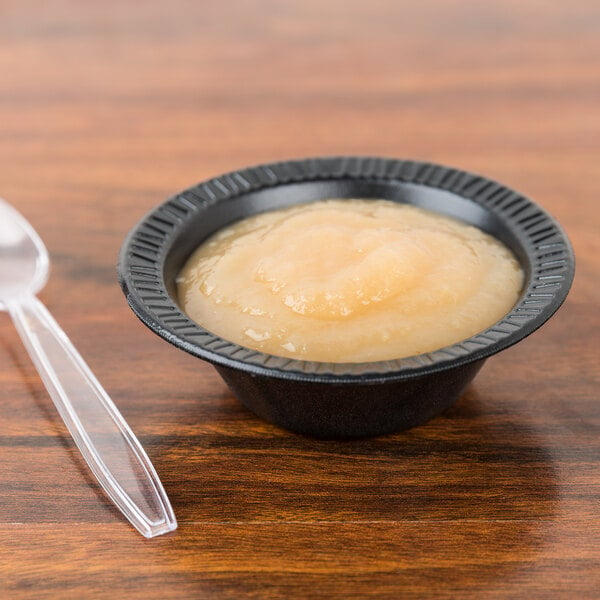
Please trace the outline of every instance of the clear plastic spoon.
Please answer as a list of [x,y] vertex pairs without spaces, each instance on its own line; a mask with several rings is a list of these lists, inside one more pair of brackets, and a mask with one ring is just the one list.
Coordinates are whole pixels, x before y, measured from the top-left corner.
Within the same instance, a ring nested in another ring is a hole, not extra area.
[[63,331],[35,295],[46,283],[49,270],[49,259],[45,246],[31,225],[9,204],[0,199],[0,308],[8,311],[56,407],[84,458],[103,489],[114,503],[141,534],[149,538],[174,530],[178,526],[170,503],[152,464],[135,436],[105,391]]

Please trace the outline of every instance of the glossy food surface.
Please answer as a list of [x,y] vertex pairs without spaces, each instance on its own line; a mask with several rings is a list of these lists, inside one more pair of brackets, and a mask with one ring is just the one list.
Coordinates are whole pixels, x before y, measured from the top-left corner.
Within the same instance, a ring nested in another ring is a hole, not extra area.
[[506,246],[477,228],[448,217],[410,205],[380,200],[339,200],[331,199],[252,216],[218,232],[199,247],[186,263],[178,281],[180,301],[188,315],[214,333],[245,346],[271,354],[316,361],[337,362],[378,361],[425,353],[465,339],[498,321],[516,303],[524,277],[518,262]]

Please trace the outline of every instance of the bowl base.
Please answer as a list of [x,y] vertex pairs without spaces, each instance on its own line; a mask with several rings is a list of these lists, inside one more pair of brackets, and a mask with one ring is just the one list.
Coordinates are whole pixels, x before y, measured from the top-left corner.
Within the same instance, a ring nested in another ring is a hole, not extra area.
[[291,431],[323,439],[335,439],[371,437],[405,430],[424,423],[443,412],[455,402],[483,365],[484,359],[450,369],[414,378],[388,382],[338,384],[268,377],[221,366],[214,366],[241,403],[262,419]]

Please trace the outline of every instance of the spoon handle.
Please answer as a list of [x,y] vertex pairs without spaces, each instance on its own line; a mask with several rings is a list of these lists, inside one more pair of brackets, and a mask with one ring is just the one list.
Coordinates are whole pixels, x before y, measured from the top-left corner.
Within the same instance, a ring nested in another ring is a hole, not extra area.
[[56,407],[81,453],[103,489],[114,503],[141,534],[148,538],[174,530],[177,526],[172,508],[154,468],[144,450],[116,407],[66,335],[42,303],[35,297],[31,296],[7,306],[17,329]]

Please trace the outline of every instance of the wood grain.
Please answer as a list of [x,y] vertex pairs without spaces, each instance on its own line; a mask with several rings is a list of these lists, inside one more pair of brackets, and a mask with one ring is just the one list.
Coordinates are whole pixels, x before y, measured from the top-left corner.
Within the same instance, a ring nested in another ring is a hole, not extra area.
[[[109,505],[81,462],[6,314],[0,313],[0,594],[4,598],[600,598],[600,516],[599,289],[600,6],[594,2],[425,0],[415,5],[389,1],[316,3],[312,0],[246,2],[81,2],[2,2],[0,15],[0,193],[29,217],[48,245],[54,270],[41,296],[101,380],[148,451],[171,498],[180,526],[176,533],[146,542]],[[368,154],[430,160],[482,173],[530,195],[559,219],[572,239],[578,262],[572,294],[555,318],[534,335],[489,361],[463,398],[444,415],[412,431],[368,440],[328,443],[295,435],[262,422],[238,404],[210,366],[174,349],[144,328],[128,309],[116,281],[115,260],[124,235],[145,212],[176,191],[224,171],[271,160],[325,154]]]

